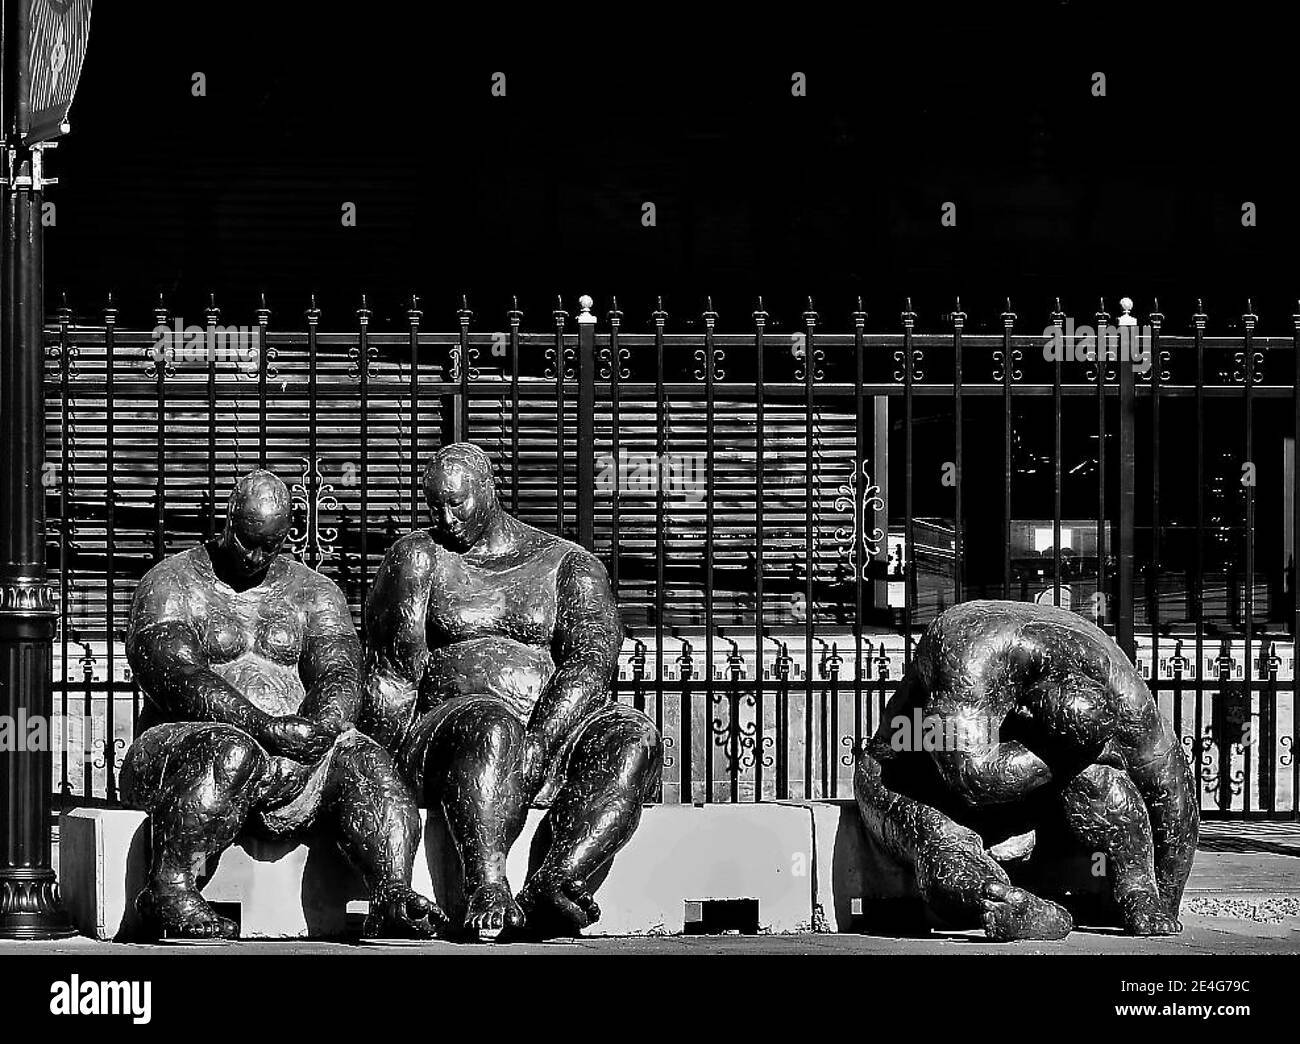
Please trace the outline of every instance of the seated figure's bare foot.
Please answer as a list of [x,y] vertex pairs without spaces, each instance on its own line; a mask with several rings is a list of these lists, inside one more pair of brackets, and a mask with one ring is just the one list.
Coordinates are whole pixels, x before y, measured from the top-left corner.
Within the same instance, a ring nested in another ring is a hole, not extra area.
[[388,882],[379,886],[372,894],[369,911],[363,930],[364,937],[370,939],[388,938],[393,939],[433,939],[446,930],[448,919],[437,903],[399,882]]
[[1141,936],[1168,935],[1178,934],[1183,930],[1180,922],[1168,912],[1167,904],[1156,894],[1143,889],[1131,891],[1116,897],[1121,909],[1124,929],[1129,934]]
[[1072,918],[1064,908],[1027,891],[998,881],[991,881],[984,887],[981,903],[984,909],[983,919],[986,935],[994,941],[1028,940],[1052,940],[1064,938],[1073,928]]
[[601,912],[585,881],[568,879],[560,875],[538,872],[526,883],[518,898],[527,918],[530,933],[554,936],[579,934],[581,930],[599,919]]
[[152,931],[162,938],[181,939],[237,939],[240,932],[237,923],[217,914],[196,889],[182,885],[163,885],[152,882],[140,892],[135,901],[136,909]]
[[478,886],[469,897],[464,923],[466,932],[499,931],[509,928],[521,928],[525,923],[525,914],[513,897],[509,883],[504,878]]

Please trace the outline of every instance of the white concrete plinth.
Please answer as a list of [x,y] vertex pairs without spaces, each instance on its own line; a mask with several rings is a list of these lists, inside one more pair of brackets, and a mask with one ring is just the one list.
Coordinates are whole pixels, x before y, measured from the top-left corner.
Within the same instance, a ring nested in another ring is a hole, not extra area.
[[[744,899],[756,902],[759,929],[779,933],[811,930],[815,858],[809,808],[789,805],[713,805],[646,807],[638,830],[607,871],[594,881],[602,916],[586,935],[674,934],[686,929],[688,904]],[[277,843],[245,837],[224,853],[201,888],[209,902],[238,904],[242,938],[336,937],[346,931],[348,905],[366,897],[361,883],[332,842]],[[68,910],[82,933],[104,940],[134,938],[140,929],[132,901],[144,882],[148,861],[148,825],[145,813],[116,809],[74,809],[61,816],[61,885]],[[455,918],[462,916],[464,905],[459,865],[440,814],[426,817],[424,858],[416,860],[412,886],[436,897]],[[537,833],[544,813],[534,809],[506,864],[509,877],[518,887],[542,852]]]

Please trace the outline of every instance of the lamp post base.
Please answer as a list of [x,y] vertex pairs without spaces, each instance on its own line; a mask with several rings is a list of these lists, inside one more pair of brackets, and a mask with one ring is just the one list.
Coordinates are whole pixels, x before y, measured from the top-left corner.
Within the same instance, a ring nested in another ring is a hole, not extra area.
[[0,868],[0,940],[46,940],[72,937],[77,933],[61,903],[58,884],[53,869]]

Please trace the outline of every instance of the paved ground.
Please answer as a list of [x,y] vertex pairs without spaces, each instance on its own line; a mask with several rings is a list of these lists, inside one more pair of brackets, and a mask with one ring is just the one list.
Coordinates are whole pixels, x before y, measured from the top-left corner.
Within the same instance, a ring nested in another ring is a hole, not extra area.
[[81,938],[59,943],[0,943],[0,958],[7,954],[117,955],[170,953],[179,956],[194,954],[368,954],[488,956],[500,954],[597,955],[632,954],[847,954],[1081,954],[1267,954],[1300,953],[1300,918],[1289,918],[1279,923],[1264,923],[1234,918],[1190,913],[1184,917],[1184,931],[1180,936],[1145,940],[1123,936],[1113,931],[1078,931],[1059,943],[990,944],[979,933],[945,933],[924,939],[832,934],[820,935],[712,936],[568,940],[542,944],[456,944],[439,942],[412,946],[389,946],[316,942],[242,942],[211,946],[153,946],[98,943]]
[[434,954],[474,956],[537,953],[560,955],[607,954],[819,954],[1032,953],[1229,954],[1300,953],[1300,823],[1250,822],[1204,822],[1198,853],[1184,898],[1181,936],[1138,940],[1111,930],[1080,930],[1058,943],[989,944],[980,933],[938,933],[922,938],[833,934],[675,937],[593,938],[537,944],[456,944],[439,942],[409,946],[375,945],[341,942],[277,942],[249,941],[218,945],[149,945],[100,943],[84,938],[48,943],[0,943],[0,957],[10,954],[200,954],[281,953]]

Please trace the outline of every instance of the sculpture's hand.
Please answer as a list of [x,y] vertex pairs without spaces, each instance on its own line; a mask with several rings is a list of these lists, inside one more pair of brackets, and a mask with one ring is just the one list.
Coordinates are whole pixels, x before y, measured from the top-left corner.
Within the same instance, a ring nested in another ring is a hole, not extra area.
[[271,753],[304,763],[318,760],[329,751],[341,731],[339,723],[333,721],[317,722],[299,716],[294,715],[271,719],[263,729],[259,739]]

